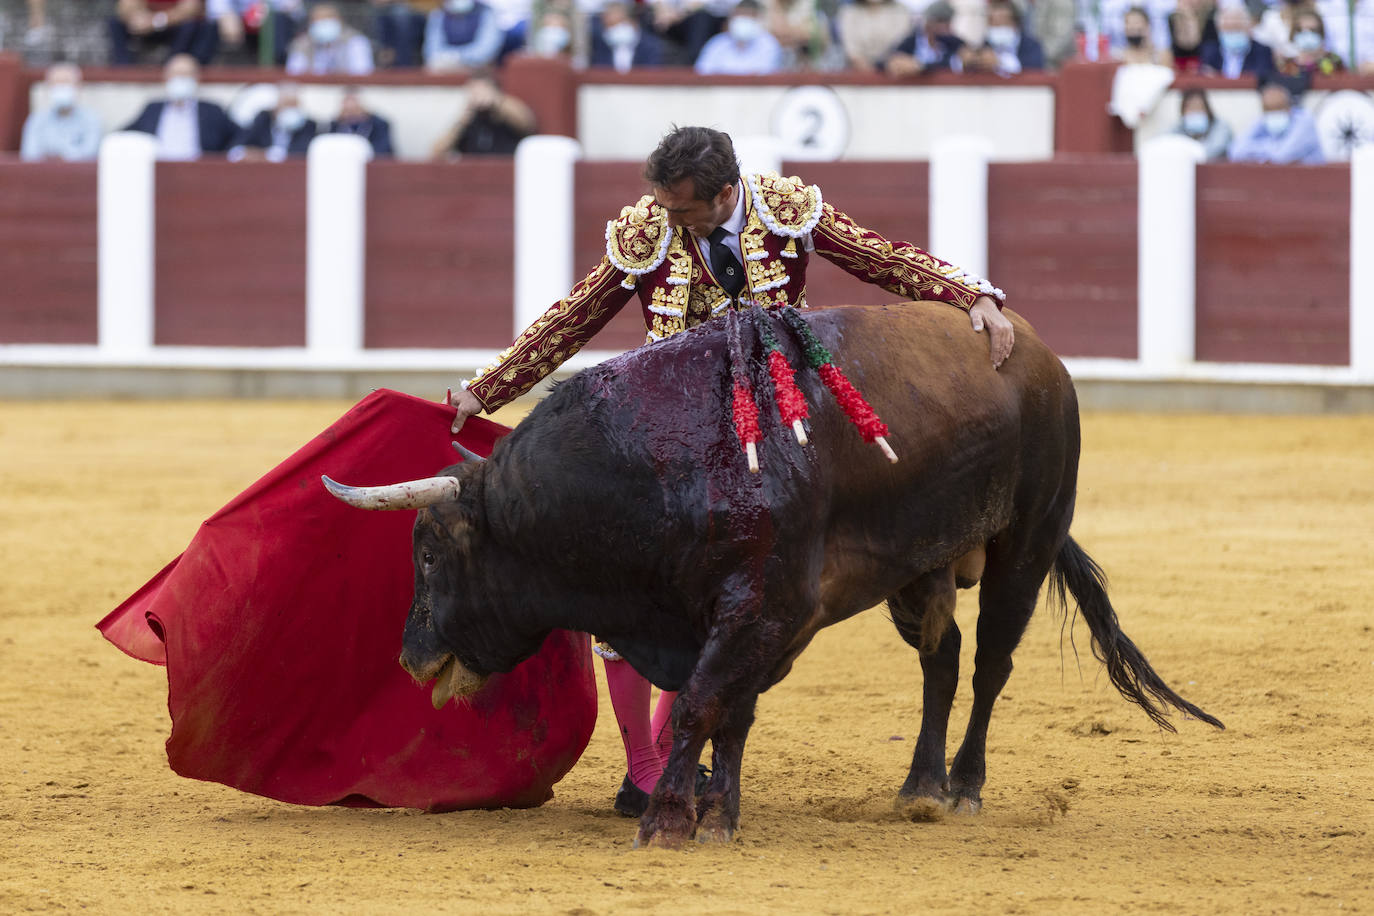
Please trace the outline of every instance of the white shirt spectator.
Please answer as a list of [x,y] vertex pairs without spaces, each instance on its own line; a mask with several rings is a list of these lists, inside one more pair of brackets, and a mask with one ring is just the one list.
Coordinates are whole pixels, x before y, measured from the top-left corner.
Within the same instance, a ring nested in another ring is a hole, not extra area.
[[[229,12],[241,17],[258,4],[261,0],[206,0],[205,7],[205,13],[207,20],[216,21]],[[296,16],[301,14],[304,9],[304,0],[269,0],[269,6],[273,11]]]
[[1316,0],[1316,8],[1322,18],[1325,29],[1327,48],[1340,56],[1347,68],[1355,69],[1359,66],[1367,67],[1374,63],[1374,0],[1355,0],[1354,39],[1357,64],[1351,61],[1350,13],[1347,0]]
[[1126,46],[1124,31],[1124,19],[1126,11],[1137,5],[1146,9],[1150,23],[1151,42],[1155,48],[1171,48],[1171,38],[1168,25],[1168,16],[1177,8],[1176,0],[1100,0],[1098,6],[1101,34],[1107,35],[1110,51],[1118,51]]
[[[695,66],[697,72],[704,75],[758,75],[776,73],[781,69],[783,52],[780,43],[756,18],[737,15],[732,18],[726,32],[715,35],[703,46]],[[736,28],[741,21],[753,24]]]
[[31,113],[24,123],[20,157],[25,161],[38,161],[46,159],[58,159],[66,161],[85,161],[94,159],[97,155],[102,131],[99,118],[90,110],[74,105],[64,110],[54,107]]
[[161,113],[156,134],[158,159],[166,161],[187,161],[199,159],[201,152],[199,129],[198,104],[195,99],[187,101],[165,103]]
[[291,45],[285,67],[287,74],[296,75],[309,73],[315,75],[332,74],[365,75],[373,73],[374,63],[371,42],[358,32],[345,32],[338,40],[329,44],[318,44],[311,42],[308,34],[300,37]]

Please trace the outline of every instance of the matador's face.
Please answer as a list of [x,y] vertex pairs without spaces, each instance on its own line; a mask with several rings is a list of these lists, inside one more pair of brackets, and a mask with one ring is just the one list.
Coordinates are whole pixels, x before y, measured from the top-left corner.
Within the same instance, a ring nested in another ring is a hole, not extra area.
[[657,203],[666,211],[669,225],[673,228],[685,228],[698,238],[705,238],[729,218],[736,204],[737,184],[733,183],[724,187],[713,199],[705,200],[696,197],[692,179],[684,179],[668,187],[655,186],[653,190]]

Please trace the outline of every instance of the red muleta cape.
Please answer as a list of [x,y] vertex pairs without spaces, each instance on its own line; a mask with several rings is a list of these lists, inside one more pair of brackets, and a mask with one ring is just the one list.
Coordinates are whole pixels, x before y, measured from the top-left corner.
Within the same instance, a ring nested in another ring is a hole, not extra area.
[[[555,630],[537,654],[506,675],[495,675],[470,702],[432,709],[429,686],[416,685],[397,663],[414,580],[410,543],[414,512],[365,512],[332,499],[320,482],[321,473],[351,484],[372,485],[425,477],[459,460],[450,443],[453,408],[390,391],[377,391],[204,522],[188,549],[97,625],[104,636],[135,659],[166,665],[172,730],[166,748],[173,771],[290,803],[401,806],[432,810],[537,806],[552,797],[552,786],[572,768],[590,738],[596,716],[596,691],[587,635]],[[471,417],[457,439],[483,457],[509,428]]]

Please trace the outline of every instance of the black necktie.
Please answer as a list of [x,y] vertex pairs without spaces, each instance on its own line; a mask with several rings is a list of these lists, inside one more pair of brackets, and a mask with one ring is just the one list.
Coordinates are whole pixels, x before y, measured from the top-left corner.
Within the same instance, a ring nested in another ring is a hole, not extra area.
[[744,284],[744,274],[742,266],[725,241],[727,232],[723,226],[712,231],[708,237],[712,272],[727,294],[733,297],[737,296]]

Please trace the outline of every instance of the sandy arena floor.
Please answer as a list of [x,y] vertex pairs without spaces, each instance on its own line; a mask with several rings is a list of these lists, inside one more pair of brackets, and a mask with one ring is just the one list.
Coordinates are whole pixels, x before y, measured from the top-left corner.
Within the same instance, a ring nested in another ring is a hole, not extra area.
[[[1110,688],[1079,624],[1077,659],[1051,613],[1037,615],[1017,657],[1018,667],[993,718],[984,814],[924,824],[899,820],[891,804],[908,766],[920,717],[918,661],[878,609],[822,633],[785,682],[763,697],[745,761],[742,832],[731,846],[631,852],[634,825],[609,811],[624,762],[606,702],[589,751],[543,809],[427,815],[408,811],[297,808],[174,776],[161,747],[168,731],[163,670],[124,657],[92,625],[184,547],[203,518],[346,409],[346,403],[0,403],[0,857],[0,913],[72,908],[106,912],[798,913],[1305,913],[1374,910],[1374,418],[1088,415],[1075,536],[1107,570],[1124,627],[1173,686],[1227,723],[1224,733],[1192,721],[1165,735]],[[956,723],[966,718],[973,639],[968,639]],[[958,618],[969,633],[977,603],[965,593]]]

